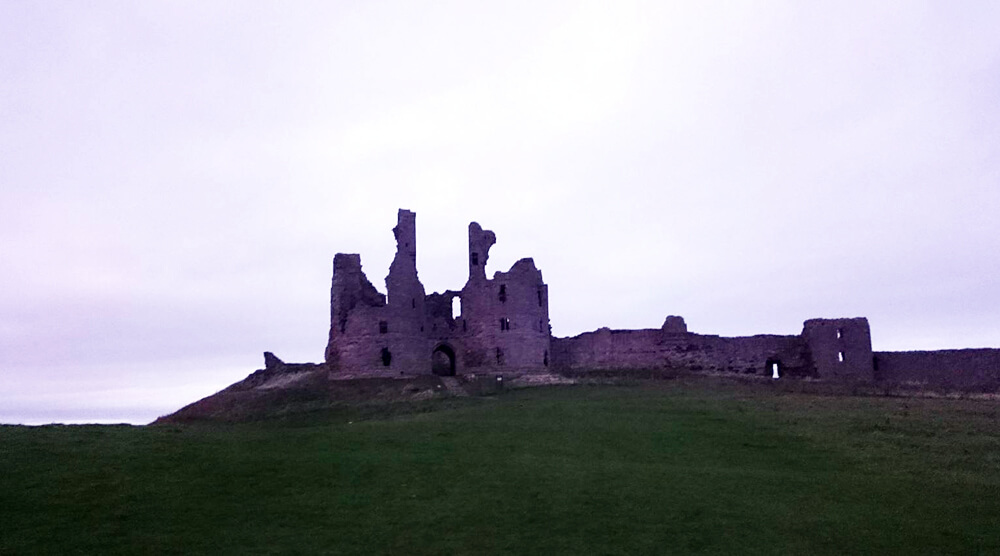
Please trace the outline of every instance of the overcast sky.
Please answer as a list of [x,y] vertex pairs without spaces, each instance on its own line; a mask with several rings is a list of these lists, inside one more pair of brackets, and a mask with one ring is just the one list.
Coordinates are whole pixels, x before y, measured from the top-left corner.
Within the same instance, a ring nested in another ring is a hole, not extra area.
[[658,328],[667,314],[682,314],[693,332],[727,335],[797,334],[806,318],[868,316],[877,351],[1000,346],[1000,2],[465,2],[30,2],[0,1],[0,422],[149,421],[260,369],[265,349],[288,361],[321,361],[328,331],[331,260],[336,252],[360,253],[368,278],[384,292],[398,207],[417,212],[418,270],[428,292],[460,288],[466,280],[467,224],[474,220],[498,234],[487,273],[508,269],[518,258],[532,256],[549,286],[552,332],[563,337],[598,328]]

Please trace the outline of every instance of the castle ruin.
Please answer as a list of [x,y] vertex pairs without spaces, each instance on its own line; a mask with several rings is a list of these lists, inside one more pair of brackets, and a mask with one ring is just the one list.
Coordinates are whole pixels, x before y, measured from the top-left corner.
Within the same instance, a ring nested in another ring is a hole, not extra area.
[[[426,294],[418,278],[416,266],[416,214],[401,208],[394,232],[396,242],[396,253],[385,280],[387,295],[380,294],[361,271],[360,255],[340,254],[335,255],[331,302],[331,325],[325,359],[335,377],[381,376],[425,374],[452,375],[491,370],[518,372],[546,371],[550,363],[550,333],[548,313],[548,291],[541,274],[530,257],[517,261],[508,272],[496,272],[491,280],[484,273],[490,249],[496,240],[494,233],[474,222],[469,225],[468,281],[460,291]],[[453,317],[453,301],[457,298],[461,301],[461,316]]]
[[[890,382],[937,387],[1000,390],[1000,349],[975,349],[914,352],[873,352],[867,318],[807,319],[799,335],[758,335],[746,337],[724,337],[689,332],[683,318],[669,315],[659,329],[619,330],[604,328],[565,339],[550,336],[547,286],[531,258],[520,259],[506,272],[497,272],[488,279],[485,268],[497,236],[474,222],[468,226],[468,278],[461,290],[427,294],[417,275],[416,214],[400,208],[395,229],[396,252],[385,281],[387,294],[380,293],[363,273],[359,254],[338,254],[334,257],[331,296],[331,322],[324,363],[331,379],[493,374],[498,376],[584,373],[593,371],[626,372],[631,370],[729,373],[777,378],[794,377],[857,383]],[[266,354],[268,369],[286,365],[272,355]],[[454,299],[460,300],[460,315],[453,316]]]

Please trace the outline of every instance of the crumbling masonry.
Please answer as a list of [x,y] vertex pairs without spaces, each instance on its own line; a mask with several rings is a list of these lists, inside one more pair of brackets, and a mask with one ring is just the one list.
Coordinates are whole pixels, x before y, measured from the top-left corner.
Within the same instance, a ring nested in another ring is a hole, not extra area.
[[[417,274],[416,214],[400,209],[395,229],[396,253],[385,280],[387,295],[380,294],[364,274],[359,254],[337,254],[334,259],[331,298],[331,324],[325,356],[331,379],[374,377],[404,377],[425,374],[446,375],[560,373],[597,371],[658,370],[735,373],[778,377],[805,377],[854,382],[890,381],[935,386],[989,389],[1000,388],[1000,350],[988,349],[923,352],[872,352],[870,326],[865,318],[807,319],[800,334],[727,337],[689,333],[682,317],[668,316],[660,329],[616,330],[604,328],[569,338],[550,337],[547,287],[530,257],[519,260],[506,272],[497,272],[488,279],[485,269],[496,235],[474,222],[469,225],[468,280],[460,291],[426,294]],[[457,297],[461,304],[460,316],[453,317],[452,304]],[[271,356],[269,368],[283,363]]]
[[[400,209],[395,233],[397,250],[386,279],[387,296],[381,295],[362,273],[359,254],[339,254],[335,256],[331,303],[331,325],[325,359],[335,377],[384,376],[434,373],[441,375],[467,374],[484,370],[522,373],[546,370],[550,364],[550,342],[547,287],[531,258],[520,259],[508,272],[496,272],[492,279],[486,278],[485,267],[496,235],[474,223],[469,224],[469,277],[462,290],[427,295],[417,276],[415,213]],[[461,316],[453,318],[452,303],[455,298],[460,298]]]

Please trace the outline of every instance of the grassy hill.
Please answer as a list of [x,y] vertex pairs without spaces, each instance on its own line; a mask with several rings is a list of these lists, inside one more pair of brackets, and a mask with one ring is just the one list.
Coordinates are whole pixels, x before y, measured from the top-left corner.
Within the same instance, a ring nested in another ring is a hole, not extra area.
[[164,424],[150,427],[98,426],[0,427],[0,554],[142,553],[147,554],[229,553],[236,554],[825,554],[870,553],[887,554],[1000,553],[1000,423],[996,401],[819,396],[777,391],[767,385],[688,379],[640,385],[535,388],[489,397],[332,406],[244,424]]

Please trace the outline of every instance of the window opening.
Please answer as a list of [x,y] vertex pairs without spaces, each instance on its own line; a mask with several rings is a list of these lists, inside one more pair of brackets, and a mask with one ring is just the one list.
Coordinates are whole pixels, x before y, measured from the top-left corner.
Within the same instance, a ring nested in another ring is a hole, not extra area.
[[840,328],[838,328],[836,332],[836,335],[837,339],[841,339],[843,336],[843,330]]
[[411,307],[415,309],[416,307],[416,302],[414,297],[412,300],[411,298]]
[[775,362],[771,362],[771,375],[772,379],[779,379],[780,377],[780,370],[779,363]]
[[548,350],[544,351],[543,360],[543,364],[544,366],[548,366],[549,363]]
[[478,253],[474,252],[470,254],[471,264],[474,266],[478,265]]
[[504,354],[502,349],[498,347],[496,349],[496,361],[497,365],[504,365]]
[[382,334],[386,334],[388,331],[388,326],[387,321],[380,321],[379,324],[379,333]]
[[543,306],[543,296],[542,291],[540,288],[537,293],[538,301],[538,306],[541,307]]
[[506,285],[501,284],[500,286],[498,298],[501,303],[505,303],[507,296],[506,289]]
[[843,363],[845,359],[845,355],[843,351],[839,351],[841,352],[838,352],[838,361],[842,363]]
[[502,331],[506,331],[510,330],[510,323],[509,319],[505,317],[502,317],[498,320],[500,320],[500,330]]
[[392,359],[391,353],[387,347],[383,347],[381,351],[381,360],[384,367],[389,367],[391,363],[391,357]]
[[461,298],[457,296],[452,298],[451,309],[452,307],[452,318],[455,319],[459,318],[461,315]]

